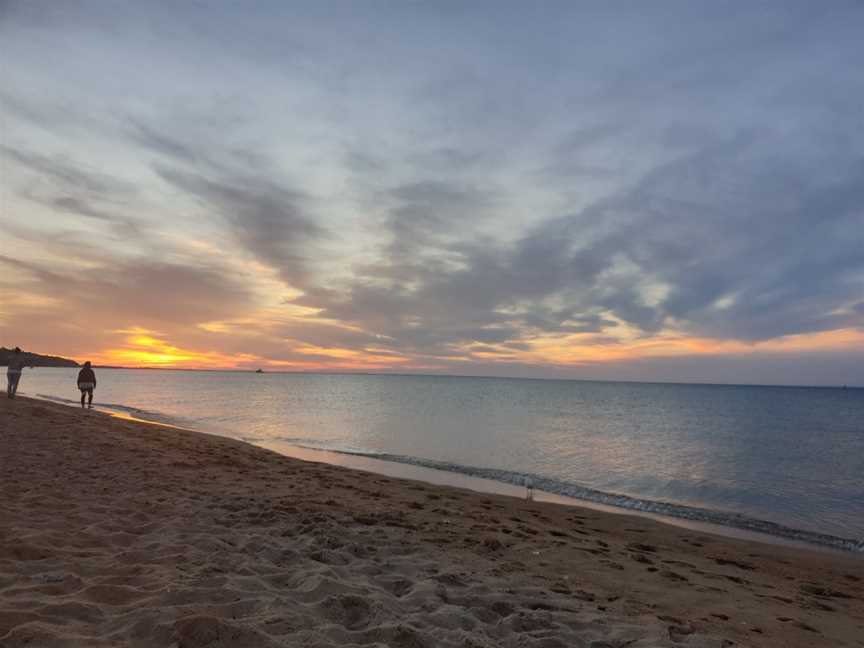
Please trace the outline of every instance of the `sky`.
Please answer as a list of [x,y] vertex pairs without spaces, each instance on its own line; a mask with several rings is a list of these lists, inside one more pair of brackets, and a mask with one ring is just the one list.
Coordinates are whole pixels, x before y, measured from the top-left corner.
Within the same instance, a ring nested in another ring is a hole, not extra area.
[[864,5],[860,2],[589,1],[170,1],[0,0],[0,344],[117,366],[427,373],[624,380],[864,385]]

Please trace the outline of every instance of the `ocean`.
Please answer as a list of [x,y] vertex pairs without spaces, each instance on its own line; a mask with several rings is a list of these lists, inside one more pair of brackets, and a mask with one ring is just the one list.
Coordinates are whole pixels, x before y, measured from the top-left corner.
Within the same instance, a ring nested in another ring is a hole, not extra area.
[[[94,403],[102,409],[228,436],[269,447],[277,443],[418,466],[521,485],[529,478],[536,489],[603,505],[763,533],[822,546],[864,552],[864,389],[606,382],[404,375],[348,375],[100,369]],[[77,402],[76,369],[40,368],[24,371],[20,393],[71,403]]]

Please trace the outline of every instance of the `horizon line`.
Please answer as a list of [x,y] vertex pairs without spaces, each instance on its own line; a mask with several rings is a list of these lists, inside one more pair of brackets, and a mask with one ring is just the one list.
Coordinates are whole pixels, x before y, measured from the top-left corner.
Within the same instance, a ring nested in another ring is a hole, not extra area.
[[[787,384],[767,383],[738,383],[699,381],[616,379],[519,376],[503,376],[483,374],[468,374],[395,372],[391,371],[373,372],[375,371],[327,370],[277,370],[234,368],[207,368],[103,365],[93,365],[93,369],[200,372],[219,372],[291,375],[343,375],[411,377],[469,378],[480,379],[529,380],[577,382],[627,383],[644,384],[685,385],[744,387],[822,388],[839,389],[864,389],[864,384],[850,384],[836,383],[816,384],[794,383]],[[42,367],[46,368],[78,368],[76,367]]]

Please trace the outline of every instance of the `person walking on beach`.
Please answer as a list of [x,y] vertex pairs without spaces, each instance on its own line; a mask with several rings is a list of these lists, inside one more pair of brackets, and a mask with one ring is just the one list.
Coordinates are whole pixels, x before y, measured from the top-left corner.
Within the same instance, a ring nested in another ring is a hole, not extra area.
[[77,380],[78,387],[81,392],[81,407],[85,408],[85,396],[87,396],[87,407],[92,409],[93,391],[96,385],[96,378],[90,361],[86,361],[83,367],[79,372]]
[[13,353],[8,362],[7,373],[7,398],[15,398],[22,371],[25,365],[24,355],[19,347],[15,347]]

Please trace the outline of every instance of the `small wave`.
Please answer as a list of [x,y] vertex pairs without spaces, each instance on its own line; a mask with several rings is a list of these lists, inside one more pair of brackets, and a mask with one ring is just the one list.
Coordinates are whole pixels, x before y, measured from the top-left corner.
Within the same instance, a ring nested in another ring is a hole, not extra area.
[[[98,402],[93,402],[94,407],[103,410],[111,412],[121,412],[144,421],[177,425],[181,424],[179,420],[159,412],[152,411],[121,404]],[[41,399],[71,405],[79,405],[81,401],[47,394],[38,393],[34,396]]]
[[314,438],[302,437],[283,437],[285,436],[259,438],[259,437],[244,436],[239,439],[252,444],[258,443],[277,442],[306,449],[329,452],[340,454],[381,459],[395,462],[398,460],[385,458],[391,456],[395,457],[400,455],[388,455],[379,453],[359,447],[347,445],[334,445],[332,440],[322,440]]
[[576,484],[535,474],[498,469],[469,466],[448,462],[394,454],[324,446],[315,440],[282,438],[278,440],[300,447],[411,465],[467,475],[520,486],[532,482],[534,489],[579,500],[625,509],[735,528],[744,530],[845,551],[864,553],[864,539],[855,539],[799,529],[741,514],[658,501],[601,491]]

